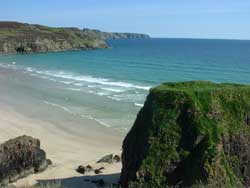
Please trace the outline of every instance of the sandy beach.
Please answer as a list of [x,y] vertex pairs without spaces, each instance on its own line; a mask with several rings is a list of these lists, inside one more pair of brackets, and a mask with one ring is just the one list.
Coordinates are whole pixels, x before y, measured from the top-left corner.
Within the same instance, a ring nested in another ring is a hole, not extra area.
[[82,176],[74,170],[81,164],[85,165],[88,164],[95,166],[96,161],[105,155],[113,153],[118,155],[121,151],[122,137],[116,134],[111,130],[103,128],[94,127],[95,122],[88,121],[89,126],[92,122],[93,129],[89,128],[85,131],[79,132],[79,134],[74,134],[60,128],[49,122],[33,119],[25,116],[6,104],[3,103],[0,97],[0,141],[1,143],[17,136],[24,135],[28,135],[40,139],[42,148],[46,151],[48,158],[52,160],[53,164],[45,171],[41,173],[29,176],[14,183],[15,186],[20,187],[24,185],[33,185],[38,183],[59,182],[66,188],[75,188],[73,187],[81,188],[94,186],[95,185],[84,181],[84,179],[98,179],[103,178],[109,182],[115,182],[119,177],[119,173],[121,169],[121,165],[120,163],[109,165],[103,164],[99,164],[99,166],[104,166],[105,169],[103,174],[96,176],[93,173]]

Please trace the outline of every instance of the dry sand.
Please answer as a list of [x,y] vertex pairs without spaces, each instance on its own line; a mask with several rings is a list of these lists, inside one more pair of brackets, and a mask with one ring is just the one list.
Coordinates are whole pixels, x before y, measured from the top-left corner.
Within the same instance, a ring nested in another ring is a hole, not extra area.
[[[95,166],[96,161],[105,155],[113,153],[118,155],[121,151],[121,144],[123,139],[121,135],[115,133],[110,129],[104,128],[86,128],[86,130],[76,135],[65,130],[49,122],[34,119],[25,116],[19,112],[17,112],[9,106],[0,101],[0,141],[1,143],[17,136],[24,135],[28,135],[40,139],[42,148],[46,151],[48,157],[54,164],[45,171],[41,173],[29,176],[14,183],[15,186],[20,187],[24,185],[33,185],[39,183],[44,183],[58,181],[66,188],[81,188],[94,187],[94,185],[85,181],[85,179],[98,179],[102,178],[106,181],[110,182],[114,182],[118,180],[121,169],[121,164],[119,163],[110,165],[104,164],[99,164],[105,167],[104,173],[96,176],[92,174],[81,175],[75,171],[78,165],[84,164],[90,164]],[[91,122],[89,121],[85,123],[91,124]],[[91,125],[87,126],[91,127]]]

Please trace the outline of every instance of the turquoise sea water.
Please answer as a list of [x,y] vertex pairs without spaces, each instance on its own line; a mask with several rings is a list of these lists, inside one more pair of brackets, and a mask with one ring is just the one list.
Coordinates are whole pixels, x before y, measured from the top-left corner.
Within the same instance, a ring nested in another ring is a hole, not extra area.
[[26,77],[26,81],[22,82],[25,86],[18,88],[16,95],[29,92],[30,97],[34,100],[41,101],[46,105],[61,109],[71,114],[87,118],[93,119],[105,126],[126,130],[131,127],[138,111],[143,104],[146,96],[150,88],[163,82],[172,81],[203,80],[208,80],[216,82],[223,82],[250,83],[250,41],[224,40],[177,39],[137,39],[133,40],[118,40],[108,41],[109,45],[113,47],[109,49],[90,51],[79,51],[22,55],[10,55],[0,56],[0,69],[14,70],[21,73]]

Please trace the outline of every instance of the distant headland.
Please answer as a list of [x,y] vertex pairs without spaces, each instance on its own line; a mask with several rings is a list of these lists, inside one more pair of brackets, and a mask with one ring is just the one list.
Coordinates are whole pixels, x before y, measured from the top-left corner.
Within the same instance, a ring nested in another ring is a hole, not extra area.
[[108,46],[104,40],[113,39],[150,38],[149,35],[144,34],[128,33],[116,33],[104,32],[97,30],[85,29],[87,28],[82,29],[69,27],[50,27],[42,25],[13,22],[0,21],[0,54],[19,53],[25,53],[48,52],[64,51],[73,50],[87,50],[92,49],[107,48]]

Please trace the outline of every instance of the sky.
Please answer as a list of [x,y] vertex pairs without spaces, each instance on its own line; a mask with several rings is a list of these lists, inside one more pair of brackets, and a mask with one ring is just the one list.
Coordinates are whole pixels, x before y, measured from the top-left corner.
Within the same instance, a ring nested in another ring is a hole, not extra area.
[[153,37],[182,38],[211,38],[234,39],[250,39],[250,0],[0,0],[0,21],[15,21],[60,27],[64,26],[69,27],[89,28],[107,31],[148,33]]

